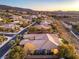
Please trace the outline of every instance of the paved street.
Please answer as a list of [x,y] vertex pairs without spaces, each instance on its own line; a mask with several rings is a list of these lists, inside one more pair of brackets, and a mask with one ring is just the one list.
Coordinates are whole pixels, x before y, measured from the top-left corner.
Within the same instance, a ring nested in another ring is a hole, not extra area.
[[5,43],[0,49],[0,58],[12,47],[9,43],[12,41],[10,40],[15,40],[18,34],[19,36],[20,34],[23,35],[27,30],[27,28],[35,24],[36,23],[34,23],[30,24],[30,25],[19,32],[10,39],[9,38],[8,42]]

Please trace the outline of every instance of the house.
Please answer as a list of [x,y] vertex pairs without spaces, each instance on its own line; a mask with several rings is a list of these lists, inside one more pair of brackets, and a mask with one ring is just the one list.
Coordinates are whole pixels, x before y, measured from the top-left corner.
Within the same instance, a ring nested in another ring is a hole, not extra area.
[[39,24],[43,25],[47,25],[46,26],[51,24],[53,22],[50,20],[44,20]]
[[[55,34],[24,34],[24,38],[20,43],[20,47],[21,45],[24,49],[26,57],[24,58],[26,59],[58,59],[58,55],[54,54],[56,55],[50,53],[52,53],[52,50],[57,50],[58,51],[58,46],[60,45],[60,41],[58,36]],[[30,54],[31,52],[31,56]],[[57,53],[58,53],[59,52],[57,52]],[[40,56],[40,57],[39,58],[39,56]]]
[[31,18],[37,18],[37,16],[36,15],[32,15]]
[[24,37],[24,41],[23,39],[20,43],[20,45],[24,46],[22,45],[27,45],[29,43],[33,44],[34,45],[35,45],[37,50],[41,49],[45,49],[49,50],[53,48],[57,48],[58,46],[59,44],[60,46],[60,38],[55,34],[25,34]]
[[35,25],[34,27],[42,30],[42,28],[45,29],[49,29],[50,27],[42,25]]
[[11,28],[15,26],[15,24],[4,24],[3,27],[6,28]]

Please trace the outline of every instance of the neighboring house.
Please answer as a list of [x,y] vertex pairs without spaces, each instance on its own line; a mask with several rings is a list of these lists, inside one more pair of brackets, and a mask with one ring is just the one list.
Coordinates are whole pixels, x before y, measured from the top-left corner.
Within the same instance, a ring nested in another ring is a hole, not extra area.
[[11,28],[15,26],[15,24],[6,24],[2,26],[6,28]]
[[39,24],[44,25],[49,25],[53,22],[50,20],[44,20]]
[[32,20],[32,16],[30,15],[25,15],[21,17],[24,19],[29,19],[31,21]]
[[47,25],[35,25],[34,27],[38,28],[39,29],[43,28],[43,29],[47,30],[45,29],[51,29],[51,26]]
[[21,21],[17,20],[11,23],[15,24],[20,23],[20,22]]
[[37,18],[37,16],[36,15],[32,15],[31,18]]
[[14,21],[23,19],[22,16],[20,16],[12,15],[12,17]]

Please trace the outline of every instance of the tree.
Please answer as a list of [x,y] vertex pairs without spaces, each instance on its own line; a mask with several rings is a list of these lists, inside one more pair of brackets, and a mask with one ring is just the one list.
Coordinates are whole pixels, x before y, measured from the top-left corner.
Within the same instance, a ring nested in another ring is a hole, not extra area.
[[37,28],[33,26],[32,26],[28,28],[29,32],[27,33],[33,33],[38,31],[38,28]]
[[32,22],[37,22],[35,23],[40,24],[42,20],[41,18],[34,18],[33,17]]
[[0,44],[2,44],[2,42],[3,42],[8,39],[4,36],[6,35],[0,35]]
[[75,29],[78,33],[79,31],[79,24],[75,25],[73,25],[74,31]]
[[2,22],[7,23],[13,22],[13,20],[11,19],[6,19],[8,18],[4,19],[3,18]]
[[60,50],[59,55],[61,58],[70,59],[79,59],[76,57],[78,57],[76,53],[76,50],[74,46],[70,44],[64,44],[60,46],[59,45]]
[[8,55],[7,59],[24,59],[24,53],[23,48],[19,46],[16,46],[12,49],[11,49],[9,54]]
[[30,43],[28,43],[24,45],[24,49],[25,55],[33,54],[36,49],[36,46]]
[[20,26],[23,27],[25,27],[29,25],[29,22],[25,20],[21,20],[20,22]]
[[16,40],[11,40],[11,42],[9,44],[13,46],[12,48],[15,46],[19,45],[20,41],[21,40],[17,38]]
[[68,44],[70,43],[66,40],[62,38],[62,40],[61,40],[63,44]]

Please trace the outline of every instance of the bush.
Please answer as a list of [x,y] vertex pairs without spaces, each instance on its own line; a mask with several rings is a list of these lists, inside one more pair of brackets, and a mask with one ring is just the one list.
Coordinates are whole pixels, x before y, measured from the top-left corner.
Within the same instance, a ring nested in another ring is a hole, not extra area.
[[60,40],[65,44],[69,44],[70,43],[66,40],[64,39]]

